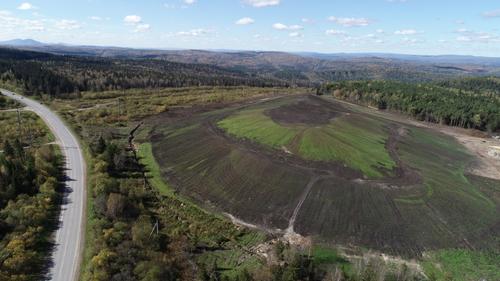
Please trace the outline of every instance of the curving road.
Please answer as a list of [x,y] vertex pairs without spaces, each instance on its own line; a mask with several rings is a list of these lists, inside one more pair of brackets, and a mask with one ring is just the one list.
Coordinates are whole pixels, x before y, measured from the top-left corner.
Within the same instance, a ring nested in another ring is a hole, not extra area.
[[67,179],[65,194],[59,220],[59,227],[56,234],[55,241],[55,248],[52,254],[52,264],[48,278],[54,281],[76,281],[78,277],[83,237],[85,199],[86,201],[85,185],[86,167],[81,148],[77,139],[60,118],[47,107],[36,101],[2,89],[1,93],[24,104],[43,119],[53,133],[62,150],[66,160],[65,166]]

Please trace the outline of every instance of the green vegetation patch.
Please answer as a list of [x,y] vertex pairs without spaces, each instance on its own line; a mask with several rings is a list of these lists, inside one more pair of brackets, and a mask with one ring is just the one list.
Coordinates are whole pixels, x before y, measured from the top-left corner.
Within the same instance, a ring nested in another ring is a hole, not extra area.
[[280,148],[289,144],[298,132],[297,128],[281,126],[275,122],[269,117],[263,114],[263,109],[253,109],[244,111],[229,117],[219,122],[218,125],[231,135],[248,139],[267,145],[274,148]]
[[4,141],[10,140],[19,139],[24,146],[35,145],[42,145],[54,141],[54,138],[44,122],[34,112],[28,111],[20,111],[19,116],[16,111],[0,111],[0,127],[3,131],[0,135],[0,149],[1,151]]
[[443,250],[430,253],[427,258],[422,264],[426,275],[430,277],[431,280],[450,280],[459,281],[482,280],[500,280],[500,272],[499,268],[500,262],[500,255],[498,252],[488,251],[477,251],[461,249],[451,249],[447,250]]
[[282,106],[278,103],[244,110],[236,113],[218,122],[218,126],[225,130],[229,135],[253,141],[275,149],[285,149],[307,160],[322,161],[339,161],[354,169],[361,171],[369,178],[380,178],[387,174],[382,172],[392,170],[396,165],[385,148],[385,144],[388,138],[388,133],[383,128],[382,122],[357,115],[346,115],[335,119],[325,125],[313,125],[301,124],[283,125],[276,122],[264,112],[269,108]]
[[380,168],[391,170],[396,166],[395,162],[392,160],[385,147],[385,143],[387,140],[387,134],[380,129],[380,124],[372,120],[363,120],[364,124],[361,126],[353,122],[349,118],[345,117],[334,120],[330,125],[307,129],[304,133],[299,148],[299,154],[303,157],[307,159],[323,161],[336,160],[346,163],[349,167],[361,170],[367,177],[378,178],[383,177]]
[[161,194],[166,195],[172,195],[172,190],[161,177],[161,171],[159,166],[154,158],[152,151],[152,147],[151,143],[144,143],[139,146],[138,153],[139,158],[140,157],[141,161],[147,168],[147,174],[149,179],[151,183]]

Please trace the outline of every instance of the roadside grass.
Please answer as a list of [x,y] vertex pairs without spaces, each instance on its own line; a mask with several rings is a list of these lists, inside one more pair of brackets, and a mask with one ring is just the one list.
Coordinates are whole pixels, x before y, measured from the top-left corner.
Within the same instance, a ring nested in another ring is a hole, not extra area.
[[[94,242],[96,238],[94,228],[97,223],[95,215],[94,208],[93,186],[90,179],[93,178],[94,159],[91,155],[87,143],[81,143],[83,155],[85,160],[87,164],[86,175],[87,179],[86,188],[86,208],[85,213],[86,217],[85,219],[84,240],[84,244],[81,261],[79,269],[79,280],[88,280],[88,278],[84,275],[89,273],[90,265],[91,260],[94,254]],[[82,139],[80,136],[80,142]]]
[[435,281],[448,280],[460,281],[481,280],[500,280],[500,253],[492,251],[490,252],[459,249],[449,249],[429,253],[427,257],[422,263],[423,268],[427,276],[434,278]]

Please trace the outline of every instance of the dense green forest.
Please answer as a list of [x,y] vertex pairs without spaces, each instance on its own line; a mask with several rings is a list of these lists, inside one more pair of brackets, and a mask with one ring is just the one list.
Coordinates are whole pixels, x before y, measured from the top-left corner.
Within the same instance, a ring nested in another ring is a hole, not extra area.
[[0,153],[0,280],[41,280],[48,261],[51,244],[51,234],[54,229],[61,199],[61,159],[52,146],[44,146],[34,149],[25,149],[19,140],[14,141],[3,144],[3,153]]
[[54,139],[45,124],[35,113],[22,110],[18,111],[8,110],[22,107],[17,102],[0,95],[0,127],[3,131],[0,135],[0,280],[41,280],[49,262],[51,243],[51,236],[56,226],[62,194],[62,158],[55,146],[48,145]]
[[[445,67],[428,64],[397,61],[375,58],[330,61],[298,56],[291,54],[269,52],[265,53],[251,52],[220,53],[216,52],[190,51],[159,54],[155,52],[136,55],[119,55],[101,56],[99,52],[82,55],[71,53],[60,55],[31,51],[4,48],[0,48],[0,83],[8,81],[23,89],[27,95],[46,95],[52,97],[74,97],[85,91],[95,92],[139,88],[143,89],[212,86],[292,87],[313,87],[329,81],[368,80],[378,79],[416,83],[423,82],[444,81],[441,85],[446,86],[445,80],[463,76],[479,76],[489,72],[482,73],[456,67]],[[475,80],[471,78],[468,83],[469,87],[474,87]]]
[[472,92],[477,94],[482,93],[490,93],[500,95],[500,78],[494,77],[487,78],[467,78],[452,80],[447,80],[441,82],[437,84],[444,87],[460,89],[466,91]]
[[10,49],[0,49],[0,82],[13,81],[29,95],[42,95],[64,97],[71,93],[78,96],[80,91],[95,91],[116,90],[136,88],[153,88],[203,86],[254,86],[261,87],[286,86],[290,83],[280,79],[256,77],[241,71],[225,69],[220,67],[202,64],[194,64],[171,62],[162,60],[144,59],[116,59],[81,57],[59,56],[48,54]]
[[334,97],[356,103],[373,106],[379,109],[387,109],[401,112],[409,115],[419,120],[467,128],[472,128],[494,132],[500,130],[500,96],[493,89],[499,84],[492,79],[475,79],[473,80],[459,80],[447,82],[442,82],[438,85],[434,84],[414,84],[386,81],[350,81],[326,84],[318,88],[318,94],[332,94]]

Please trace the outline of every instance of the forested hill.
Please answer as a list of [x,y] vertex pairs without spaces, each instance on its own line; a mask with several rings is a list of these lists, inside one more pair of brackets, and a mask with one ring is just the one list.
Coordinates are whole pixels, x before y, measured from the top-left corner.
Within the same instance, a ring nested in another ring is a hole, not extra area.
[[275,52],[269,51],[218,51],[196,50],[164,50],[87,46],[71,46],[59,44],[54,45],[41,43],[17,46],[9,45],[16,48],[65,56],[113,60],[140,60],[173,62],[192,65],[208,65],[231,72],[231,75],[246,74],[243,76],[266,81],[270,80],[287,83],[291,85],[305,86],[333,81],[356,80],[388,80],[410,82],[427,82],[450,79],[461,77],[474,77],[500,75],[500,63],[498,58],[486,58],[451,56],[412,56],[381,54],[318,54]]
[[409,115],[419,120],[449,125],[495,132],[500,130],[500,97],[498,90],[498,78],[484,78],[482,79],[462,79],[443,82],[435,84],[415,84],[385,81],[351,81],[325,84],[318,89],[318,94],[331,94],[337,98],[360,104],[369,105],[382,109],[388,109],[398,111]]
[[443,81],[439,83],[440,86],[456,88],[459,89],[476,93],[491,93],[500,96],[500,78],[496,77],[490,77],[488,78],[468,78],[452,80]]
[[194,86],[256,86],[260,87],[289,86],[287,80],[261,77],[257,77],[238,70],[231,70],[216,66],[204,64],[193,64],[147,59],[118,59],[91,57],[64,56],[28,51],[0,48],[0,81],[14,81],[25,90],[27,94],[37,95],[43,93],[53,96],[59,96],[69,93],[77,93],[81,91],[96,91],[138,88],[181,87]]

